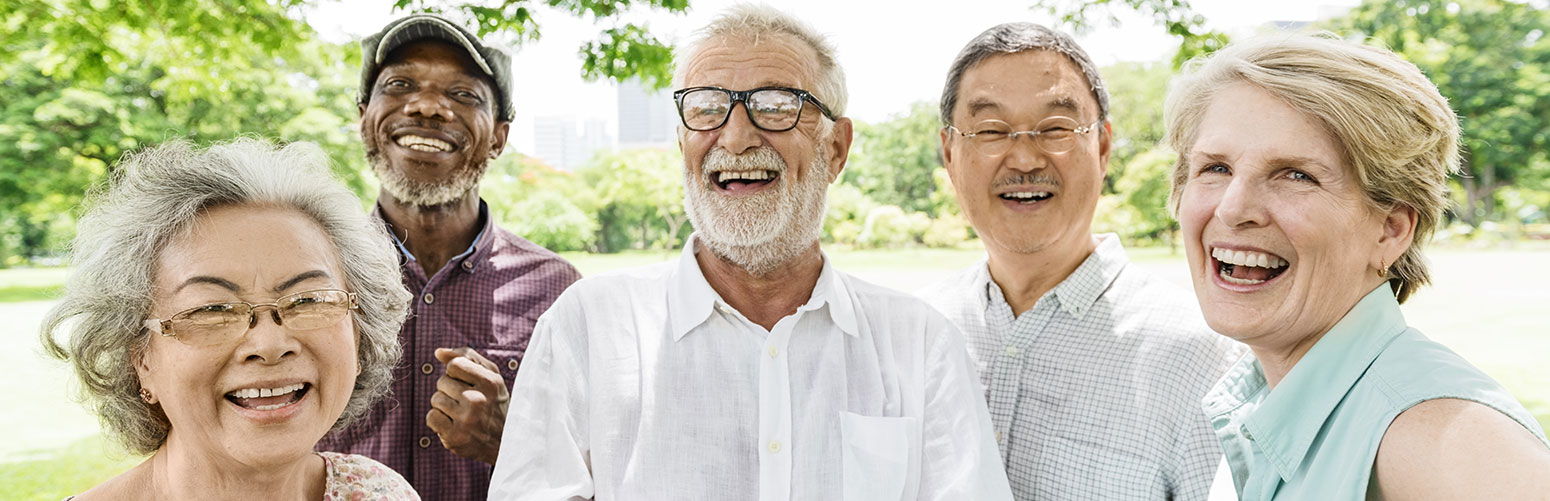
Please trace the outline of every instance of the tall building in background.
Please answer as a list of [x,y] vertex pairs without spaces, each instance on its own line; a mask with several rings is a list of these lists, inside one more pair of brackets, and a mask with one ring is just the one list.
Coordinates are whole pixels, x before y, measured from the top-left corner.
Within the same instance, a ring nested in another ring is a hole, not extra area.
[[535,156],[552,166],[568,170],[574,170],[585,165],[600,151],[608,151],[613,149],[613,137],[609,133],[607,120],[595,118],[589,118],[579,122],[574,118],[559,116],[544,116],[534,118],[534,146]]
[[618,113],[617,117],[619,146],[623,149],[672,146],[676,143],[676,128],[680,122],[669,89],[653,91],[647,89],[635,79],[617,85],[618,105]]

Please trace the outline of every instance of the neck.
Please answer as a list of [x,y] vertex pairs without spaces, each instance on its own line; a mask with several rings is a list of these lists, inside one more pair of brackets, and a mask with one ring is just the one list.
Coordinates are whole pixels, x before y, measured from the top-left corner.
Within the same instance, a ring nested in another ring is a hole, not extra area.
[[193,447],[182,446],[170,435],[168,440],[151,459],[150,484],[155,499],[234,499],[309,500],[322,499],[324,492],[325,470],[322,458],[309,451],[286,463],[274,465],[253,465],[241,463],[229,457],[217,456]]
[[750,320],[769,331],[780,319],[792,314],[810,299],[822,269],[823,257],[816,241],[807,249],[780,266],[779,271],[765,275],[756,275],[733,263],[718,256],[695,239],[695,259],[710,286],[730,305]]
[[1001,290],[1014,315],[1018,316],[1032,308],[1042,296],[1066,279],[1097,247],[1097,239],[1084,233],[1080,238],[1067,242],[1055,244],[1033,252],[1017,252],[994,245],[987,245],[988,265],[991,278]]
[[397,238],[415,258],[427,277],[433,276],[451,259],[467,250],[479,233],[479,199],[474,191],[455,201],[436,206],[419,206],[400,201],[384,190],[378,200],[384,218]]
[[1369,276],[1357,281],[1362,284],[1357,287],[1353,297],[1334,303],[1347,305],[1335,315],[1328,315],[1332,320],[1313,328],[1311,333],[1296,338],[1291,343],[1272,345],[1257,345],[1254,340],[1242,340],[1249,347],[1260,364],[1269,388],[1274,389],[1306,354],[1342,320],[1346,317],[1365,296],[1380,286],[1387,287],[1385,280]]

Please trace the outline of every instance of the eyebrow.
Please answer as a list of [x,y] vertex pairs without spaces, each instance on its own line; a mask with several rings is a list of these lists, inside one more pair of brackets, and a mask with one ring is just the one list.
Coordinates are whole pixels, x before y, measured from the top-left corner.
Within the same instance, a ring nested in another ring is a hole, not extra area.
[[[1059,96],[1045,103],[1044,107],[1046,111],[1061,111],[1068,112],[1073,115],[1079,114],[1081,110],[1076,99],[1068,95]],[[999,111],[1001,108],[1000,104],[990,99],[981,97],[972,100],[967,103],[969,116],[974,116],[984,111]]]
[[297,275],[275,287],[274,292],[282,292],[306,280],[317,278],[329,278],[328,274],[321,270],[311,270]]
[[[221,278],[201,275],[192,277],[183,282],[174,292],[180,291],[188,286],[198,284],[208,284],[218,286],[234,293],[241,292],[242,288],[231,281]],[[306,280],[317,278],[330,278],[328,274],[321,270],[311,270],[297,275],[275,286],[273,292],[282,292]]]

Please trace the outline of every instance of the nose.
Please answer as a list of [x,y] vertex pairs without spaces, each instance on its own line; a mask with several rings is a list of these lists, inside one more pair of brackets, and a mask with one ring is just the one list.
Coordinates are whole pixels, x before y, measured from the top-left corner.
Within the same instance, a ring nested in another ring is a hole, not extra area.
[[[728,112],[729,114],[727,120],[718,131],[719,135],[716,144],[734,155],[740,155],[761,145],[763,141],[759,134],[760,130],[750,120],[744,103],[734,102]],[[743,109],[739,110],[740,105]]]
[[[251,313],[250,326],[241,346],[245,360],[255,361],[268,365],[279,363],[287,357],[295,354],[299,348],[298,341],[289,329],[284,327],[277,309],[272,305],[258,305]],[[261,312],[260,308],[268,308],[267,315]],[[266,321],[260,317],[266,317],[270,320]]]
[[1029,172],[1044,168],[1047,161],[1046,153],[1035,144],[1034,136],[1019,134],[1006,139],[1011,142],[1008,150],[1003,155],[1003,164],[1010,169],[1022,172]]
[[411,94],[405,104],[404,113],[409,116],[427,118],[442,121],[449,121],[455,118],[449,102],[445,96],[427,89]]
[[1224,189],[1215,208],[1215,215],[1217,219],[1230,227],[1251,227],[1264,225],[1268,218],[1268,214],[1265,210],[1265,203],[1267,196],[1257,184],[1250,181],[1245,177],[1234,177]]

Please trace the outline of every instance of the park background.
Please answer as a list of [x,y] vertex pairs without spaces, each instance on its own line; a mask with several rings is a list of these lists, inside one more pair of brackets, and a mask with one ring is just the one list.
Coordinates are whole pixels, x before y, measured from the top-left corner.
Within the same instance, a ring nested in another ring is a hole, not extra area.
[[[359,71],[358,39],[408,11],[440,11],[516,48],[518,114],[507,153],[492,163],[480,190],[500,225],[570,258],[585,275],[673,258],[691,230],[682,210],[682,158],[670,142],[647,147],[615,146],[564,163],[540,158],[533,138],[543,133],[543,115],[608,113],[617,83],[651,91],[669,85],[673,47],[728,3],[718,0],[491,0],[479,2],[276,0],[167,0],[163,1],[21,0],[0,5],[0,279],[0,363],[10,371],[0,390],[0,499],[58,499],[89,487],[138,462],[100,435],[97,420],[76,403],[74,377],[64,365],[41,354],[37,327],[68,275],[66,252],[86,192],[106,179],[121,154],[179,136],[205,144],[239,135],[318,142],[331,154],[334,172],[369,205],[378,190],[359,146],[354,100]],[[837,267],[902,291],[917,289],[981,259],[984,251],[959,213],[939,158],[935,104],[948,62],[965,41],[993,23],[1025,19],[1073,31],[1099,64],[1113,99],[1114,150],[1093,230],[1120,234],[1137,265],[1190,289],[1174,223],[1164,209],[1173,154],[1158,145],[1167,81],[1184,61],[1238,38],[1286,30],[1323,30],[1388,46],[1421,68],[1450,100],[1464,124],[1465,173],[1453,182],[1455,205],[1429,249],[1437,280],[1402,307],[1412,325],[1457,351],[1507,386],[1549,428],[1550,415],[1550,218],[1550,5],[1547,0],[1245,2],[1154,0],[965,2],[827,2],[800,0],[775,4],[833,35],[848,78],[856,136],[848,166],[830,191],[823,243]]]

